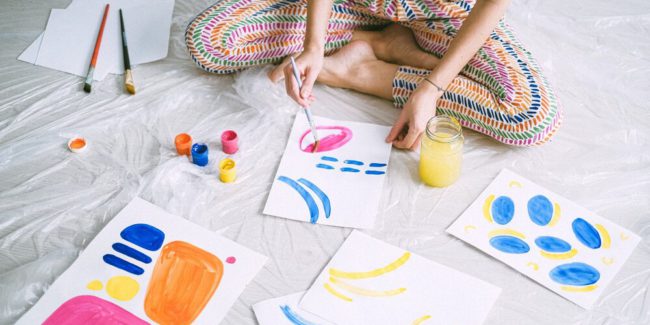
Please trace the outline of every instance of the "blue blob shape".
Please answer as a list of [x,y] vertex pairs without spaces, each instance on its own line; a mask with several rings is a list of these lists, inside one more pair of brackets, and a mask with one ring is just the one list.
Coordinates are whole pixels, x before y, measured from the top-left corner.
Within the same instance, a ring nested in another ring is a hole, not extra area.
[[330,218],[331,208],[330,201],[327,195],[317,186],[308,180],[303,178],[301,178],[297,180],[315,193],[319,198],[322,202],[326,218]]
[[313,225],[317,222],[319,213],[316,203],[311,195],[299,184],[293,180],[287,177],[283,176],[278,176],[278,180],[287,184],[299,193],[306,203],[309,209],[310,215],[310,221]]
[[191,150],[192,160],[193,163],[199,166],[206,166],[208,163],[208,148],[206,144],[203,144],[197,143],[192,146]]
[[292,324],[297,325],[318,325],[316,324],[306,320],[296,313],[287,305],[283,305],[279,307],[282,311],[284,315]]
[[561,253],[570,251],[572,247],[569,243],[562,239],[556,237],[550,236],[539,236],[535,241],[536,245],[541,249],[548,252],[555,253]]
[[334,168],[335,167],[325,164],[320,163],[315,166],[318,168],[326,169],[330,170],[333,170]]
[[587,264],[579,262],[573,262],[575,263],[562,264],[552,269],[549,273],[549,275],[553,281],[564,285],[579,286],[585,286],[593,284],[599,280],[600,274],[597,269]]
[[528,212],[530,218],[534,223],[538,225],[543,226],[547,225],[551,221],[553,214],[553,205],[549,199],[543,195],[537,195],[530,199],[527,206]]
[[162,231],[157,228],[147,224],[135,224],[125,228],[120,234],[123,239],[140,247],[151,251],[155,251],[161,248],[164,241],[165,235]]
[[572,229],[575,235],[580,242],[586,246],[592,249],[597,249],[601,247],[601,238],[599,233],[596,228],[589,223],[585,220],[581,218],[576,218],[572,223]]
[[115,243],[111,246],[115,251],[121,253],[134,259],[147,264],[151,262],[152,260],[150,257],[143,253],[139,251],[121,243]]
[[351,172],[356,173],[360,171],[361,170],[353,168],[345,167],[340,169],[342,170],[340,171],[345,172]]
[[388,165],[385,163],[371,163],[370,162],[369,167],[384,167]]
[[348,164],[361,166],[365,164],[364,163],[360,161],[354,160],[345,160],[344,163]]
[[326,156],[322,156],[321,159],[326,161],[337,162],[338,162],[338,159],[334,157]]
[[528,244],[522,240],[516,237],[512,236],[504,235],[499,235],[501,236],[496,236],[490,239],[490,244],[496,249],[505,253],[514,254],[523,254],[529,252],[530,248]]
[[494,200],[492,204],[491,211],[493,219],[497,224],[504,225],[510,222],[514,215],[514,204],[513,200],[506,196],[501,196]]
[[140,275],[144,273],[143,269],[129,262],[114,255],[110,254],[107,254],[103,256],[104,263],[105,262],[108,264],[118,268],[135,275]]
[[386,173],[383,171],[367,170],[366,169],[365,174],[372,175],[382,175]]

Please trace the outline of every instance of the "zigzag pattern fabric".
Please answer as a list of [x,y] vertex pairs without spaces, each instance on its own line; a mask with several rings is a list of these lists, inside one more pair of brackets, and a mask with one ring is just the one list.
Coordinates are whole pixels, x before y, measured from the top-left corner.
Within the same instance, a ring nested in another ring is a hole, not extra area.
[[[529,146],[542,144],[548,141],[560,126],[562,116],[557,99],[534,59],[517,39],[508,25],[502,20],[484,45],[454,80],[437,104],[437,113],[456,117],[463,126],[485,134],[503,143],[518,146]],[[189,25],[186,32],[186,42],[192,58],[200,68],[212,73],[229,74],[250,67],[279,62],[288,55],[302,51],[307,11],[307,0],[222,0],[198,15]],[[411,29],[420,47],[435,56],[442,57],[473,6],[474,0],[447,1],[443,0],[360,0],[358,1],[334,1],[326,39],[326,55],[349,43],[355,29],[379,27],[395,22]],[[402,65],[393,79],[393,94],[395,105],[401,108],[429,71]]]

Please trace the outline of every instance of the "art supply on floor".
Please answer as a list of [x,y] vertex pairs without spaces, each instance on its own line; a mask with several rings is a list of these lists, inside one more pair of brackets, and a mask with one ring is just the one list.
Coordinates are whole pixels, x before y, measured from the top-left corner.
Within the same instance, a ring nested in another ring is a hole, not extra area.
[[190,156],[191,152],[192,142],[192,138],[189,134],[185,133],[180,133],[182,134],[178,134],[175,138],[175,144],[177,152],[179,155],[183,155]]
[[99,31],[96,41],[87,75],[85,82],[83,90],[90,94],[93,80],[93,76],[98,58],[106,22],[110,8],[110,4],[106,4]]
[[455,118],[443,115],[433,117],[429,121],[421,141],[419,169],[420,178],[425,184],[435,187],[445,187],[454,183],[460,176],[462,161],[462,154],[464,139],[462,133],[461,126]]
[[221,138],[222,148],[225,154],[233,154],[237,152],[238,150],[238,136],[236,132],[232,130],[227,130],[222,133]]
[[192,162],[197,165],[200,166],[206,166],[208,163],[208,146],[205,144],[201,143],[197,143],[193,145],[192,144],[191,152],[192,158]]
[[229,158],[224,158],[219,164],[219,177],[222,182],[226,183],[230,183],[235,181],[236,177],[236,166],[235,161]]
[[74,137],[69,140],[67,145],[69,150],[75,153],[80,153],[86,150],[88,146],[87,141],[82,137]]
[[[310,126],[312,135],[314,139],[314,143],[312,148],[312,152],[317,152],[320,141],[319,140],[316,129],[310,109],[310,108],[306,107],[302,107],[305,113]],[[294,77],[297,83],[300,91],[302,87],[302,82],[300,78],[300,74],[298,70],[297,66],[293,57],[290,57]]]
[[127,91],[131,94],[135,94],[135,87],[133,78],[131,70],[128,47],[126,36],[126,31],[124,25],[124,20],[122,12],[122,9],[119,9],[120,24],[122,44],[124,62],[125,74],[125,87]]

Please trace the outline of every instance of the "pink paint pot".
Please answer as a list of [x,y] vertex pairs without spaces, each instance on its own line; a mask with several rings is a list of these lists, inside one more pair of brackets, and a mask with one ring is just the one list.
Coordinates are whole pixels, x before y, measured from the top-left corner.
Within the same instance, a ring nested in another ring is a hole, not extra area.
[[221,140],[223,152],[227,154],[233,154],[237,152],[238,150],[238,137],[236,132],[232,130],[225,130],[221,135]]
[[[337,149],[343,146],[351,140],[353,135],[352,131],[349,128],[341,126],[317,126],[319,141],[319,145],[316,152],[324,152]],[[307,130],[302,135],[299,141],[299,146],[301,151],[311,153],[314,147],[313,138],[311,134],[311,130]]]

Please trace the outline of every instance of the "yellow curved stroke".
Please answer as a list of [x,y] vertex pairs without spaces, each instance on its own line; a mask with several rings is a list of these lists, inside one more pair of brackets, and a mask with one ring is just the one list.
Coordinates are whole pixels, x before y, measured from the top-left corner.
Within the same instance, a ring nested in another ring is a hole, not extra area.
[[593,291],[599,287],[596,285],[590,285],[588,286],[577,287],[569,286],[562,286],[561,289],[568,292],[589,292]]
[[431,316],[429,315],[425,315],[417,319],[412,322],[412,325],[419,325],[425,321],[431,318]]
[[340,293],[333,288],[327,283],[326,284],[325,282],[324,287],[328,292],[336,297],[341,299],[345,301],[351,302],[352,300],[352,298],[346,296]]
[[556,225],[560,218],[561,210],[560,211],[560,206],[558,203],[554,203],[554,212],[552,217],[548,225],[549,226],[551,227]]
[[604,257],[600,260],[606,265],[610,265],[614,263],[614,258],[610,258]]
[[509,235],[517,237],[521,239],[525,239],[525,235],[521,233],[511,229],[506,228],[508,229],[497,229],[489,232],[487,236],[491,237],[503,235]]
[[410,252],[406,252],[400,257],[386,266],[369,271],[363,272],[349,272],[338,270],[339,269],[330,268],[329,272],[331,276],[342,278],[351,279],[363,279],[367,278],[376,277],[395,270],[400,267],[407,262],[410,257]]
[[516,187],[514,186],[521,188],[522,186],[523,185],[519,182],[513,180],[509,183],[509,187]]
[[494,200],[495,199],[495,195],[489,195],[485,201],[483,208],[483,214],[485,218],[488,222],[493,223],[493,219],[490,212],[492,203]]
[[610,247],[611,245],[611,238],[609,233],[606,229],[605,227],[600,224],[595,224],[595,226],[600,234],[602,242],[601,247],[602,248],[606,249]]
[[464,228],[464,230],[467,234],[469,231],[470,230],[476,230],[477,228],[476,226],[472,225],[466,225]]
[[408,289],[405,288],[400,288],[388,290],[378,291],[380,290],[372,290],[359,287],[349,284],[341,280],[337,279],[331,276],[330,279],[331,283],[338,287],[351,293],[363,296],[375,297],[392,296],[397,295],[403,293]]
[[529,262],[528,264],[527,262],[527,266],[531,266],[536,272],[539,268],[539,265],[538,264],[533,262]]
[[567,259],[574,257],[578,252],[576,249],[571,249],[570,251],[563,253],[550,253],[542,250],[540,253],[543,257],[550,259],[556,260]]

